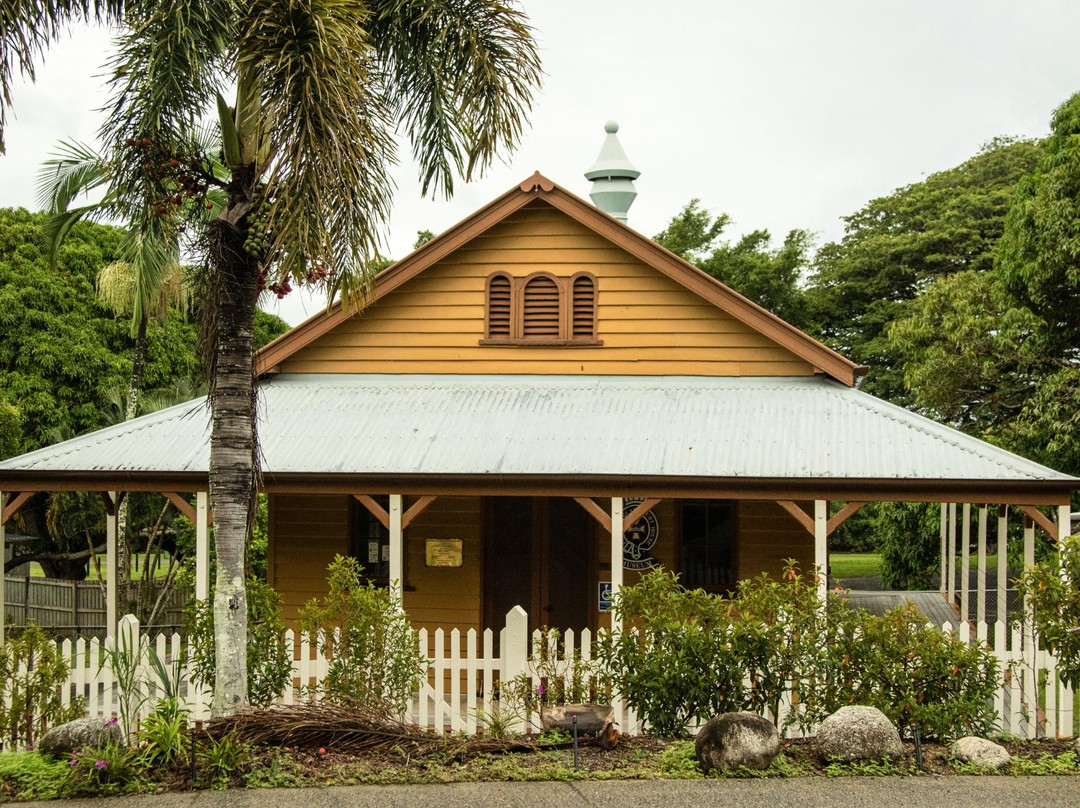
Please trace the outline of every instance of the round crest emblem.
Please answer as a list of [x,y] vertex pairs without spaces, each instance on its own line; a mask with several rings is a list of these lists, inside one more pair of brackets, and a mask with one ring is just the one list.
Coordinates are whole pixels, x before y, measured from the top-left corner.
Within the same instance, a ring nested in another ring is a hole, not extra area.
[[[623,547],[624,569],[643,570],[656,566],[656,561],[650,556],[649,552],[657,540],[659,531],[658,521],[654,513],[650,511],[642,517],[625,531],[623,538]],[[630,514],[643,500],[639,498],[625,498],[624,503],[624,518]]]

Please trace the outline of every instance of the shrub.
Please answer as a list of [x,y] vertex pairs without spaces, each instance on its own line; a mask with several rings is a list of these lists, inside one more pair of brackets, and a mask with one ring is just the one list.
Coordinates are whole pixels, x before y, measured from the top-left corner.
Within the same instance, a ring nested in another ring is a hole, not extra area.
[[687,590],[679,585],[675,575],[655,569],[646,574],[638,584],[621,589],[612,606],[613,615],[638,629],[602,636],[598,645],[598,655],[615,688],[656,734],[673,737],[685,734],[686,724],[693,720],[706,720],[713,715],[738,709],[742,702],[742,676],[732,643],[732,624],[726,602],[698,590]]
[[65,790],[69,795],[97,795],[115,793],[138,776],[139,770],[133,752],[120,745],[111,743],[101,747],[76,750],[69,761],[70,771],[70,779]]
[[399,601],[391,592],[363,579],[362,568],[356,559],[338,555],[328,568],[328,595],[323,599],[312,599],[299,611],[302,629],[317,635],[320,649],[330,659],[326,676],[320,687],[326,698],[344,704],[364,704],[389,714],[399,713],[405,710],[427,667],[426,657],[420,653],[417,638],[406,618]]
[[55,643],[46,637],[38,626],[31,624],[20,635],[9,638],[0,651],[0,732],[16,746],[33,744],[40,733],[50,726],[82,717],[84,706],[82,699],[75,699],[65,707],[61,700],[61,688],[66,684],[69,672],[69,663],[60,654]]
[[780,698],[790,690],[796,697],[785,722],[807,731],[841,706],[856,704],[878,707],[903,730],[917,720],[926,736],[948,737],[988,731],[994,719],[990,701],[1001,681],[994,655],[984,643],[965,643],[927,624],[924,616],[910,604],[879,617],[848,606],[837,592],[821,600],[815,579],[790,564],[780,582],[763,576],[742,582],[731,599],[683,589],[672,574],[650,571],[638,584],[621,589],[613,610],[633,627],[618,636],[604,636],[599,644],[599,658],[625,700],[660,735],[681,736],[688,722],[738,710],[779,713]]
[[183,765],[187,759],[187,751],[186,736],[188,711],[181,707],[179,700],[175,696],[158,701],[153,712],[143,721],[138,736],[140,743],[140,762],[147,767],[165,766],[170,767]]
[[995,719],[991,701],[1002,680],[995,656],[985,643],[962,643],[954,633],[948,634],[926,623],[926,617],[910,603],[878,616],[863,613],[848,636],[834,639],[831,645],[831,669],[836,682],[832,703],[825,706],[831,711],[847,704],[859,704],[877,707],[902,730],[918,721],[923,735],[949,738],[969,734],[983,735],[992,729]]
[[[285,626],[280,616],[280,595],[260,580],[248,577],[246,584],[248,617],[247,663],[249,700],[253,707],[267,707],[279,697],[292,680],[292,650],[284,639]],[[205,601],[192,601],[185,611],[184,620],[189,639],[189,651],[193,681],[212,690],[215,684],[216,668],[216,654],[214,640],[213,591]]]
[[31,751],[14,753],[7,752],[0,755],[0,800],[14,799],[19,800],[49,800],[59,798],[69,779],[69,766],[66,760],[58,760]]
[[1057,656],[1059,675],[1074,688],[1080,686],[1080,536],[1070,536],[1063,541],[1058,554],[1051,560],[1037,563],[1025,570],[1017,583],[1022,595],[1031,599],[1034,615],[1034,625],[1040,644]]

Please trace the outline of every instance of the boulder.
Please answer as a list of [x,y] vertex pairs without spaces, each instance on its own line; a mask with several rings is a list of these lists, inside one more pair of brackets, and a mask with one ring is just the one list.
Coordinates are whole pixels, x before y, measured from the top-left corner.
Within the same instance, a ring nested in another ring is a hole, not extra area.
[[123,735],[115,720],[105,720],[98,718],[83,718],[50,728],[40,739],[36,746],[37,751],[56,757],[66,757],[76,749],[101,747],[111,742],[118,744],[123,743]]
[[696,757],[703,772],[708,773],[711,769],[730,770],[742,767],[762,770],[767,768],[780,753],[780,743],[777,731],[771,722],[749,711],[723,714],[708,721],[698,732],[695,744]]
[[997,770],[1001,769],[1009,763],[1011,758],[1009,753],[1003,746],[983,738],[972,736],[957,739],[952,745],[951,752],[953,757],[959,761]]
[[612,705],[584,703],[553,706],[543,706],[540,711],[541,724],[545,731],[556,730],[571,732],[573,725],[573,717],[577,716],[577,726],[579,735],[597,735],[602,732],[606,723],[612,722],[614,713]]
[[904,750],[898,730],[886,716],[877,708],[865,706],[846,706],[838,710],[819,725],[817,739],[817,751],[820,758],[826,761],[838,760],[847,762],[876,761],[903,756]]

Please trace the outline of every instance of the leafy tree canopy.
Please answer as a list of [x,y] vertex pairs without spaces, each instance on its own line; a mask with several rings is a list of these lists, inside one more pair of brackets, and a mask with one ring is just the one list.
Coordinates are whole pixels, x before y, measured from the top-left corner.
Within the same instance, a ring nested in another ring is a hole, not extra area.
[[930,175],[924,180],[898,189],[890,195],[874,200],[846,219],[845,237],[839,242],[826,244],[816,254],[808,295],[815,322],[811,332],[853,360],[871,367],[861,389],[905,405],[913,400],[904,387],[902,362],[888,342],[888,327],[907,313],[912,301],[933,279],[965,271],[983,272],[992,269],[1015,183],[1033,170],[1040,156],[1040,146],[1032,141],[1001,138],[989,142],[978,154],[958,167]]
[[653,237],[656,242],[694,264],[704,271],[797,327],[807,325],[800,281],[808,263],[813,241],[809,231],[792,230],[779,248],[772,248],[772,237],[768,230],[755,230],[743,236],[735,243],[721,241],[724,230],[732,221],[726,213],[713,218],[710,212],[701,207],[699,199],[692,199],[661,233]]

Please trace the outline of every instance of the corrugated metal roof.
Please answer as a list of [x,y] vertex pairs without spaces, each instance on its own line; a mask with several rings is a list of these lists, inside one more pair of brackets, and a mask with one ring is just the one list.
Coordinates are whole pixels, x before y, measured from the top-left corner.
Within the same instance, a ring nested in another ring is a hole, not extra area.
[[[1066,481],[1074,479],[824,377],[745,378],[588,376],[358,375],[281,375],[260,384],[259,431],[264,471],[272,473],[614,475],[650,475],[708,477],[954,480]],[[183,404],[0,463],[0,471],[207,472],[209,419],[204,400]]]

